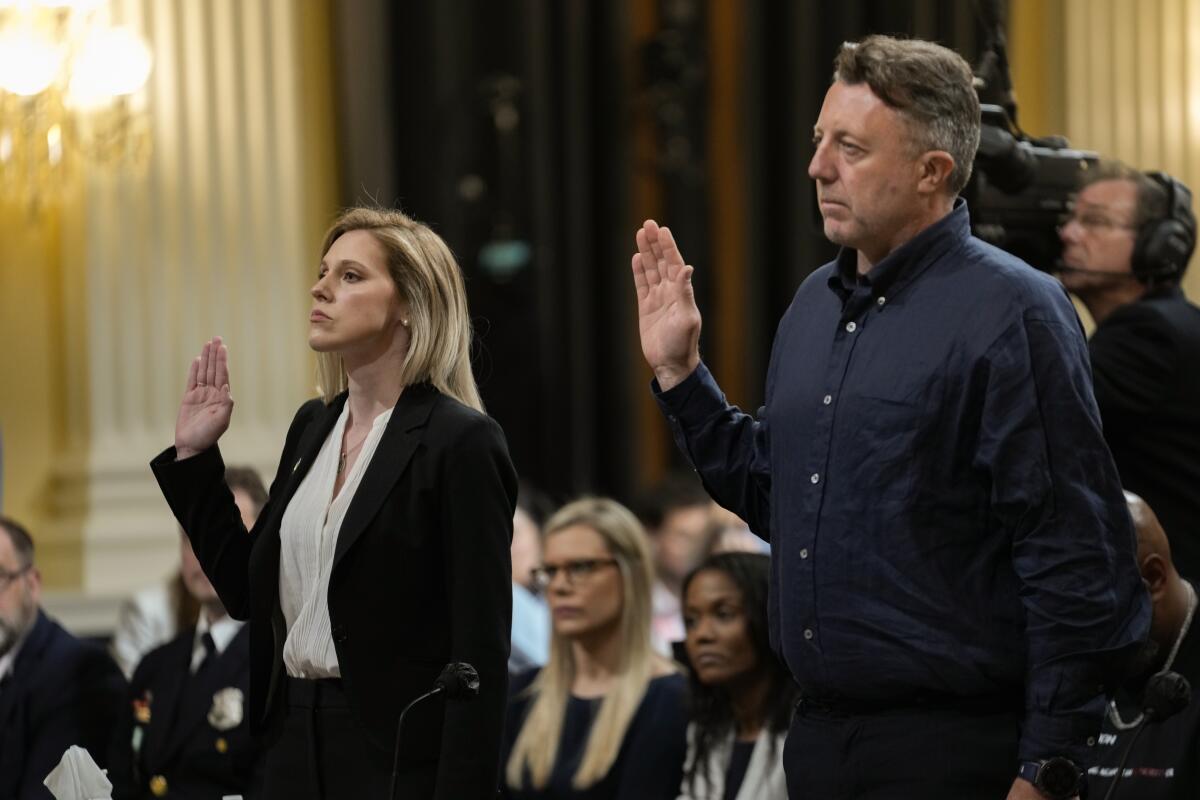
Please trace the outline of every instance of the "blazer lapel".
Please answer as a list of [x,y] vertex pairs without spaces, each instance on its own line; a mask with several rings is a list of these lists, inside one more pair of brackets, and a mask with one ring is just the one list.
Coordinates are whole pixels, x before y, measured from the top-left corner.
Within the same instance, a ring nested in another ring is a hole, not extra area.
[[335,569],[340,561],[361,535],[409,463],[420,441],[419,429],[425,425],[437,396],[436,390],[430,384],[424,383],[406,387],[402,393],[351,502],[338,534],[333,565]]
[[164,763],[169,754],[169,746],[177,725],[182,691],[186,681],[193,651],[194,629],[189,629],[189,635],[179,637],[172,643],[170,652],[165,661],[166,674],[157,676],[160,680],[151,682],[147,688],[153,693],[150,702],[151,720],[145,731],[145,738],[141,748],[142,760],[149,772],[155,772],[160,764]]
[[347,400],[347,393],[343,392],[335,398],[318,419],[306,429],[296,448],[291,471],[278,502],[273,502],[272,518],[263,530],[274,531],[277,539],[284,511],[318,455],[325,440],[336,423]]

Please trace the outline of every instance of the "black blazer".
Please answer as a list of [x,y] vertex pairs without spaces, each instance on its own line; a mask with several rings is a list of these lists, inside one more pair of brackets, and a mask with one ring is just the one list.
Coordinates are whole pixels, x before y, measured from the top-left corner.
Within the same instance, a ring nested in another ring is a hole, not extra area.
[[1099,324],[1089,343],[1096,400],[1100,411],[1104,433],[1125,488],[1142,496],[1157,514],[1170,540],[1175,565],[1185,577],[1200,580],[1200,433],[1200,308],[1186,300],[1181,290],[1175,287],[1155,292],[1119,308]]
[[[334,642],[345,692],[370,741],[390,757],[399,713],[408,702],[429,689],[447,661],[472,663],[480,675],[480,696],[468,702],[424,702],[406,716],[399,796],[418,796],[436,775],[436,798],[493,798],[498,782],[500,741],[506,694],[511,612],[510,546],[517,480],[501,429],[494,421],[422,383],[404,389],[339,530],[327,600]],[[248,537],[223,477],[224,465],[217,447],[178,462],[171,447],[150,464],[165,496],[231,617],[251,620],[250,712],[253,731],[277,732],[285,711],[283,649],[287,633],[278,595],[281,520],[286,507],[342,411],[347,395],[341,394],[328,406],[315,399],[301,406],[289,430],[268,501]]]
[[39,610],[37,620],[23,643],[12,672],[0,690],[0,800],[52,800],[53,795],[42,785],[45,778],[58,764],[71,744],[84,747],[101,768],[106,766],[111,734],[126,695],[126,683],[119,669],[103,649],[78,640]]
[[130,683],[129,701],[119,718],[110,756],[108,773],[115,800],[156,797],[151,781],[165,780],[166,796],[215,797],[239,794],[252,799],[256,793],[261,751],[259,738],[251,735],[245,701],[249,691],[249,626],[243,626],[210,666],[193,676],[191,672],[195,630],[190,628],[146,655],[138,665]]

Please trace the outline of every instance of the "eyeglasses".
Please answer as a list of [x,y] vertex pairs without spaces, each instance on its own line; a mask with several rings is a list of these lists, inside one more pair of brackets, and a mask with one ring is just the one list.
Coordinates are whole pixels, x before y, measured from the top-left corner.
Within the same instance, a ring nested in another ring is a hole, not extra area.
[[1116,230],[1137,230],[1137,225],[1122,223],[1116,221],[1100,213],[1092,211],[1087,211],[1080,214],[1073,213],[1060,217],[1058,229],[1061,231],[1073,222],[1077,224],[1090,233],[1098,233]]
[[6,591],[12,582],[31,569],[32,564],[26,564],[26,565],[14,571],[0,569],[0,592]]
[[560,570],[564,573],[568,586],[576,586],[580,581],[585,581],[599,569],[603,567],[618,564],[617,560],[613,558],[602,558],[598,559],[580,559],[567,561],[560,565],[554,564],[545,564],[530,571],[533,584],[540,591],[545,591],[550,585]]

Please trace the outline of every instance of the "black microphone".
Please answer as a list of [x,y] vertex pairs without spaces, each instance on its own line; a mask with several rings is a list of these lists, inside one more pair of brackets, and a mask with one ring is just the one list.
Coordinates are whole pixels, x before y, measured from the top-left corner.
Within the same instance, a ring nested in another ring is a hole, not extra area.
[[1143,711],[1146,721],[1162,721],[1178,713],[1187,707],[1191,698],[1191,688],[1186,678],[1174,671],[1165,671],[1154,674],[1148,681],[1143,696]]
[[462,662],[450,662],[443,670],[434,683],[434,692],[440,690],[448,700],[473,698],[478,695],[480,686],[479,675],[472,665]]
[[406,705],[399,715],[395,740],[393,768],[389,796],[389,800],[394,800],[398,775],[401,736],[406,715],[416,705],[434,696],[441,695],[448,700],[468,700],[478,695],[480,684],[478,672],[471,664],[463,662],[451,662],[445,666],[434,683],[434,687],[429,691],[417,697]]
[[1181,675],[1173,671],[1163,671],[1153,675],[1148,679],[1143,693],[1142,712],[1143,717],[1127,744],[1117,770],[1106,794],[1104,800],[1111,800],[1121,779],[1134,743],[1146,725],[1152,722],[1161,722],[1178,713],[1189,705],[1191,697],[1190,683]]

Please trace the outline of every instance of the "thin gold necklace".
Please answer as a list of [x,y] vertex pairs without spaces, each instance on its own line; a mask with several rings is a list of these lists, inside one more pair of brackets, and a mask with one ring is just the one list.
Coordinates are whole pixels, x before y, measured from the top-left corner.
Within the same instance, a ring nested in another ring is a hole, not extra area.
[[352,448],[345,448],[341,451],[338,463],[337,474],[340,475],[344,472],[349,455],[355,452],[364,444],[365,440],[371,432],[369,430]]

